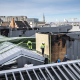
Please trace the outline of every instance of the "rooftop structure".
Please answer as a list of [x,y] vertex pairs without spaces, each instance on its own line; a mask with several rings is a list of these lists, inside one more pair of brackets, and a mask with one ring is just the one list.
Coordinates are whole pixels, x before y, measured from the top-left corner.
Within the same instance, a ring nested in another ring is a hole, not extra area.
[[44,63],[45,58],[39,55],[34,52],[31,51],[18,46],[18,45],[13,44],[9,42],[4,42],[0,44],[0,64],[2,67],[5,63],[9,63],[15,60],[17,60],[18,64],[18,67],[23,67],[25,63],[26,64],[28,61],[35,65],[45,64]]
[[3,80],[80,80],[80,60],[74,60],[76,61],[72,61],[66,62],[56,63],[44,65],[34,66],[26,68],[11,69],[11,70],[0,71],[0,79]]
[[27,21],[32,28],[35,27],[35,23],[39,21],[38,20],[37,18],[27,18]]

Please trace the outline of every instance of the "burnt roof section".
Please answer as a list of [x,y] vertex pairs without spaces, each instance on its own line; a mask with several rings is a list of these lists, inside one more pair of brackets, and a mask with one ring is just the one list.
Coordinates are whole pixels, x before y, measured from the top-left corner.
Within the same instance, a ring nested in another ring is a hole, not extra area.
[[15,22],[19,28],[24,28],[22,27],[26,28],[26,25],[21,21],[15,21]]
[[27,21],[24,21],[24,24],[27,25],[25,26],[30,28],[30,26]]

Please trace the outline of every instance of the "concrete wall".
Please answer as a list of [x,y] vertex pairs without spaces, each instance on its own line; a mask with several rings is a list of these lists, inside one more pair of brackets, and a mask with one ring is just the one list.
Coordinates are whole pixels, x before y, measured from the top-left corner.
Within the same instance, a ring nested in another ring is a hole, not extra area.
[[45,41],[45,49],[44,53],[48,55],[49,55],[49,35],[48,34],[44,34],[36,33],[36,49],[37,51],[42,52],[40,48],[40,47],[43,41],[44,43]]

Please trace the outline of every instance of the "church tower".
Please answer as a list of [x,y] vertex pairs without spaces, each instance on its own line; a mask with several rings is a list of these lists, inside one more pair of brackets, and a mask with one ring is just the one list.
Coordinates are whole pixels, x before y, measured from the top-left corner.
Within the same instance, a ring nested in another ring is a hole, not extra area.
[[43,12],[43,22],[45,22],[45,17]]

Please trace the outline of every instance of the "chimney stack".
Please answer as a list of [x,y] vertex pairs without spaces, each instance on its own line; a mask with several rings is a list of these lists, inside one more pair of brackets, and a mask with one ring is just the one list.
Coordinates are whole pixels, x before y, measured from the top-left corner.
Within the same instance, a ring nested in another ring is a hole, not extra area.
[[12,18],[12,20],[10,24],[11,28],[15,28],[14,18]]

